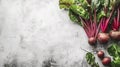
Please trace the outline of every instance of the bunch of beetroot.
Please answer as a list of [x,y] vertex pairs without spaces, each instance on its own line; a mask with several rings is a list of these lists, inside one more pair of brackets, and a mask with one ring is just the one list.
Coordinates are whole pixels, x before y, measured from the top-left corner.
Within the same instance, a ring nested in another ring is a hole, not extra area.
[[[116,2],[112,2],[114,3],[111,8],[113,9],[109,10],[108,7],[104,7],[104,11],[107,15],[107,11],[109,11],[109,13],[108,17],[106,16],[102,17],[100,21],[100,30],[101,30],[99,34],[98,35],[98,40],[101,44],[105,44],[110,40],[110,36],[112,40],[120,41],[120,33],[119,29],[120,25],[120,16],[119,18],[120,14],[120,3],[118,2],[117,4],[117,0]],[[111,23],[111,27],[109,27],[110,25],[110,21]]]
[[120,41],[120,33],[119,29],[120,25],[120,7],[119,7],[116,12],[116,15],[118,16],[115,16],[112,22],[113,22],[112,25],[112,29],[109,34],[111,38],[111,39],[115,40]]
[[111,58],[109,57],[105,57],[105,53],[101,50],[97,52],[97,56],[102,60],[102,64],[106,66],[110,66],[111,60]]
[[[60,8],[65,8],[63,9],[69,10],[69,16],[71,20],[77,23],[81,26],[82,26],[88,37],[88,43],[92,46],[94,46],[98,44],[96,43],[104,44],[104,45],[108,43],[111,40],[116,41],[120,41],[120,30],[119,32],[120,24],[120,0],[60,0],[59,2]],[[104,57],[104,52],[102,51],[98,51],[98,57],[102,59],[103,66],[104,65],[109,65],[111,61],[111,58],[109,57]]]
[[[83,27],[88,37],[88,43],[93,46],[95,46],[97,43],[97,41],[102,44],[107,44],[110,39],[110,37],[114,40],[120,41],[120,34],[119,29],[120,25],[120,21],[119,18],[120,20],[119,14],[120,16],[120,0],[60,0],[59,3],[61,9],[63,8],[69,10],[69,16],[71,20],[77,23]],[[109,32],[109,29],[113,30]],[[109,26],[112,25],[111,27]]]
[[[87,19],[85,18],[83,17],[85,16],[79,15],[79,20],[80,18],[83,27],[88,37],[88,43],[93,46],[97,44],[97,40],[100,44],[107,44],[111,39],[116,41],[120,41],[120,33],[119,29],[120,25],[120,0],[106,0],[102,1],[104,0],[99,1],[101,0],[96,0],[96,2],[92,2],[95,0],[91,1],[93,0],[89,1],[91,0],[87,1],[89,0],[86,1],[89,6],[85,6],[88,8],[85,8],[83,7],[88,14],[87,13],[88,17]],[[100,3],[99,5],[97,4]],[[97,2],[99,3],[96,3]]]
[[[89,38],[88,40],[89,44],[92,44],[93,46],[92,42],[97,41],[98,38],[98,42],[102,44],[107,44],[111,37],[112,40],[120,41],[120,33],[119,29],[120,25],[120,16],[119,18],[120,14],[120,1],[115,0],[117,1],[114,0],[112,1],[113,0],[109,0],[109,3],[106,4],[106,3],[108,0],[103,1],[105,2],[105,3],[101,9],[103,9],[100,11],[104,11],[102,12],[106,15],[104,15],[99,19],[98,20],[98,24],[96,28],[97,28],[96,31],[98,29],[100,31],[98,32],[99,31],[96,32],[94,33],[96,33],[97,37],[95,41],[95,38],[94,39],[92,38],[93,39]],[[94,17],[96,20],[96,15],[95,17],[96,13],[93,14],[95,14]],[[91,30],[91,32],[94,32],[94,31]],[[94,37],[96,37],[96,36],[92,36]],[[91,33],[86,33],[89,34]]]

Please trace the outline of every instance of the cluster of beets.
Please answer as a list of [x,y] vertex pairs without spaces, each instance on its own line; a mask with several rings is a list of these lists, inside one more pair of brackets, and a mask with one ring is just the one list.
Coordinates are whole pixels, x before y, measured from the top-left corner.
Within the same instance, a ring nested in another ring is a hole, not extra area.
[[[110,39],[111,37],[111,39],[116,41],[120,41],[120,31],[115,30],[111,30],[108,35],[108,33],[102,33],[102,32],[98,34],[98,38],[97,36],[98,41],[100,44],[104,44],[108,43],[108,42]],[[91,37],[91,39],[90,37],[88,41],[90,45],[94,45],[98,42],[97,41],[95,37]]]
[[105,57],[105,55],[103,51],[101,50],[97,52],[97,56],[102,60],[102,64],[106,66],[110,65],[111,62],[111,58],[109,57]]
[[[109,23],[111,19],[113,12],[111,14],[107,19],[107,17],[103,17],[101,20],[99,26],[97,27],[101,29],[98,29],[101,31],[97,33],[96,30],[95,33],[94,32],[95,31],[91,31],[91,33],[92,33],[96,34],[96,33],[98,34],[90,37],[89,36],[88,43],[93,46],[97,43],[97,39],[99,43],[102,44],[107,44],[110,39],[114,40],[115,41],[120,41],[120,30],[119,32],[120,24],[120,16],[119,18],[120,14],[120,8],[116,11],[117,13],[117,15],[112,19],[112,23],[111,24]],[[109,27],[109,32],[108,30]],[[94,30],[94,28],[92,29]]]
[[[111,13],[110,17],[106,18],[108,17],[103,17],[100,22],[99,26],[100,28],[100,33],[99,31],[96,37],[91,37],[88,39],[88,43],[93,46],[97,43],[97,41],[101,44],[107,44],[110,40],[114,41],[118,41],[119,43],[120,39],[120,30],[119,32],[120,24],[120,16],[119,18],[120,14],[120,8],[118,8],[117,12],[116,10],[117,14],[112,20],[112,23],[109,25],[109,23],[111,19],[110,19],[112,15],[112,13]],[[103,51],[101,50],[97,52],[97,56],[102,60],[102,64],[106,66],[106,65],[110,65],[111,61],[111,58],[109,57],[105,57],[105,55]],[[109,27],[109,32],[107,29]]]

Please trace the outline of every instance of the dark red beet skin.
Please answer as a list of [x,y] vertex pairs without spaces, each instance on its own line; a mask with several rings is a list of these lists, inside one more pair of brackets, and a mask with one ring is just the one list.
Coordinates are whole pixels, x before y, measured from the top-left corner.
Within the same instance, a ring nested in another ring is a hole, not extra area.
[[111,61],[111,58],[109,57],[105,57],[104,59],[103,57],[102,64],[105,65],[110,65]]
[[95,45],[96,43],[97,42],[95,37],[91,37],[88,39],[88,43],[91,45]]
[[97,56],[101,59],[105,58],[104,57],[104,52],[101,50],[97,52]]
[[120,31],[116,31],[112,30],[112,32],[111,30],[109,34],[110,36],[113,40],[115,40],[120,41]]
[[102,44],[106,44],[109,40],[110,38],[108,34],[106,33],[99,33],[98,36],[98,41]]

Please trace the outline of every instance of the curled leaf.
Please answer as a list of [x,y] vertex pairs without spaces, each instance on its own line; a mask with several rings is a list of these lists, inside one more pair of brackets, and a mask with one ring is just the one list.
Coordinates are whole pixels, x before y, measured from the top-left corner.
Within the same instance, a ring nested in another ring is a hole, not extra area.
[[88,63],[91,67],[99,67],[99,64],[95,62],[95,56],[91,53],[89,51],[86,55],[86,59]]

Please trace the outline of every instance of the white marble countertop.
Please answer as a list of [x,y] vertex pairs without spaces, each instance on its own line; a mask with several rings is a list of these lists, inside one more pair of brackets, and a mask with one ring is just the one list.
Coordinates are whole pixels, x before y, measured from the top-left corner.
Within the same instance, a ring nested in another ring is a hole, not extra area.
[[[88,67],[86,66],[81,66],[81,62],[85,56],[86,52],[80,49],[80,47],[84,49],[90,50],[92,49],[89,45],[87,41],[87,37],[83,29],[78,25],[72,22],[71,21],[68,16],[68,14],[66,11],[62,10],[59,9],[59,4],[58,6],[59,0],[0,0],[0,58],[1,56],[0,63],[0,67],[3,67],[9,65],[9,66],[16,65],[16,67],[48,67],[44,65],[47,63],[47,60],[54,59],[53,64],[54,66],[52,67]],[[86,63],[82,64],[85,65],[86,65]],[[51,67],[53,66],[48,66]]]

